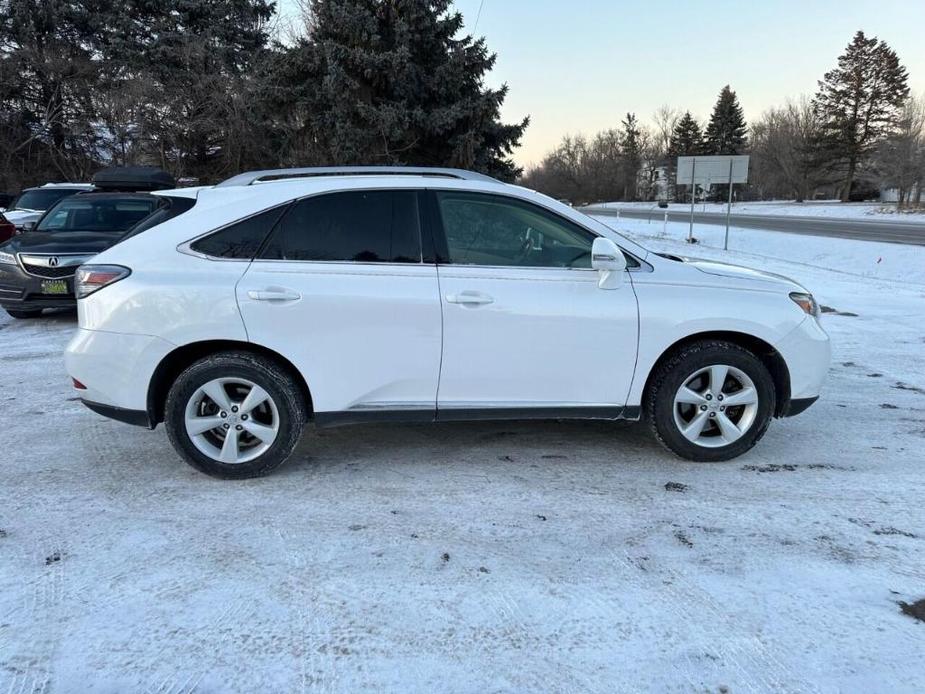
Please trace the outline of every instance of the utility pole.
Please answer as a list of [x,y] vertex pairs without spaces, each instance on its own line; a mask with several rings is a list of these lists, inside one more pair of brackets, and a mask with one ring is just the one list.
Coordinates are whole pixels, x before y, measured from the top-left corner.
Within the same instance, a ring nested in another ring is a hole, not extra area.
[[729,184],[727,206],[725,231],[724,246],[724,250],[728,250],[728,246],[730,222],[731,207],[733,192],[732,193],[733,179],[733,161],[730,157],[729,166]]
[[693,243],[693,238],[694,213],[696,193],[696,180],[695,176],[696,170],[696,158],[694,158],[692,162],[691,183],[691,207],[688,243]]

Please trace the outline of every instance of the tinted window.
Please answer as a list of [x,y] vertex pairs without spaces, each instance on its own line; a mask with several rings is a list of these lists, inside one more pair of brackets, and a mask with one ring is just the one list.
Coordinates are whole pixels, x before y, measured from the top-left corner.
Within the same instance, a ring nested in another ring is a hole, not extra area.
[[156,198],[130,198],[126,199],[100,198],[75,195],[60,201],[44,216],[36,227],[36,231],[57,232],[85,231],[102,232],[124,232],[150,214],[160,204]]
[[304,199],[297,202],[287,211],[261,257],[267,259],[311,261],[405,262],[421,262],[420,224],[416,191],[347,191]]
[[176,217],[192,208],[197,200],[184,197],[173,197],[163,196],[164,205],[152,214],[133,226],[126,235],[126,238],[139,234],[170,219]]
[[71,196],[82,191],[79,189],[62,189],[41,189],[25,191],[11,205],[10,209],[25,209],[41,211],[47,210],[56,202],[64,197]]
[[221,258],[240,259],[251,259],[252,260],[286,207],[277,207],[232,224],[204,238],[197,240],[190,246],[192,250],[207,255]]
[[472,193],[438,192],[437,196],[451,263],[496,266],[590,268],[593,234],[574,224],[535,205],[506,197]]

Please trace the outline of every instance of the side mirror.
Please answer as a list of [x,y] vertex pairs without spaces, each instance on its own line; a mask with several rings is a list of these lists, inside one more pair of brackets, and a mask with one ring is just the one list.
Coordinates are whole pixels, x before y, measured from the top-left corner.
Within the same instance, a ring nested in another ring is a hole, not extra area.
[[29,232],[34,230],[38,222],[32,221],[28,221],[23,223],[20,229],[20,233],[24,233]]
[[592,268],[600,272],[599,288],[604,289],[615,289],[619,287],[622,279],[622,274],[626,268],[626,260],[621,249],[610,239],[599,237],[594,240],[592,247]]

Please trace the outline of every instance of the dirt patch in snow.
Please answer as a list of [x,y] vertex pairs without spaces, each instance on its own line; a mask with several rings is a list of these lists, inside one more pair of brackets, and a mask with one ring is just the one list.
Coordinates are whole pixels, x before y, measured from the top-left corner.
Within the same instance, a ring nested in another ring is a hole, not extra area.
[[684,493],[688,488],[688,486],[684,484],[675,482],[668,482],[664,485],[665,491],[679,492]]
[[902,613],[912,617],[917,620],[925,622],[925,599],[921,599],[911,604],[901,601],[898,603],[901,609]]
[[899,390],[910,391],[921,395],[925,395],[925,389],[917,386],[913,386],[903,382],[896,382],[891,388]]
[[820,308],[821,312],[825,314],[830,314],[849,317],[858,317],[857,313],[841,311],[829,306],[823,305]]

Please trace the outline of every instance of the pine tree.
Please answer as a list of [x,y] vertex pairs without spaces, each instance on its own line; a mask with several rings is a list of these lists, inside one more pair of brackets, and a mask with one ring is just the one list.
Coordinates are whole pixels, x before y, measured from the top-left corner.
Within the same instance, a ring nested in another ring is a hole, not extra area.
[[731,90],[729,85],[725,85],[721,91],[712,113],[705,135],[705,154],[724,155],[733,155],[743,153],[747,146],[747,127],[742,109],[739,103],[735,92]]
[[670,137],[667,155],[668,167],[667,176],[669,183],[671,195],[675,200],[679,200],[676,182],[676,175],[677,157],[682,156],[695,156],[703,153],[703,133],[700,125],[689,111],[685,111],[675,126]]
[[489,53],[484,40],[458,35],[464,23],[461,14],[450,11],[451,0],[315,0],[309,34],[290,50],[281,69],[281,82],[291,93],[281,93],[281,102],[297,105],[288,115],[289,124],[294,122],[302,159],[324,164],[404,164],[453,166],[477,170],[511,181],[521,172],[510,158],[529,121],[506,125],[500,121],[500,108],[507,94],[507,86],[492,90],[484,86],[484,77],[494,65],[496,55]]
[[104,124],[111,133],[130,125],[128,136],[137,147],[126,163],[141,161],[172,169],[177,176],[197,176],[206,182],[262,164],[273,164],[271,157],[254,147],[262,141],[261,125],[256,115],[262,105],[252,98],[255,70],[268,50],[268,24],[275,8],[270,0],[125,0],[117,7],[106,0],[82,0],[98,5],[99,48],[104,64],[118,66],[110,83],[102,85],[99,96],[106,101]]
[[824,75],[814,100],[814,105],[822,124],[818,150],[820,158],[844,170],[844,181],[841,191],[842,202],[849,200],[859,166],[863,164],[880,141],[895,129],[904,102],[909,94],[908,77],[895,52],[884,42],[875,37],[867,38],[862,31],[858,31],[839,59],[837,67]]
[[679,120],[673,131],[669,146],[669,159],[674,160],[679,156],[691,156],[703,153],[703,136],[700,124],[687,110]]
[[620,135],[620,150],[622,166],[623,190],[623,200],[637,200],[637,187],[639,172],[642,166],[641,145],[640,139],[641,134],[635,114],[627,113],[626,118],[621,122],[622,128]]

